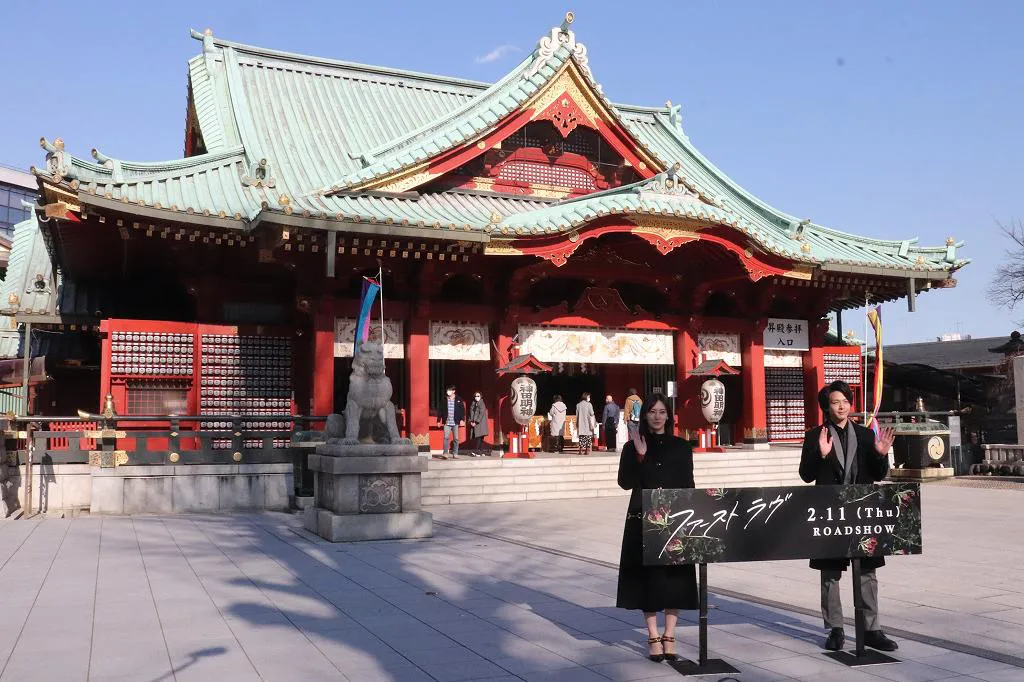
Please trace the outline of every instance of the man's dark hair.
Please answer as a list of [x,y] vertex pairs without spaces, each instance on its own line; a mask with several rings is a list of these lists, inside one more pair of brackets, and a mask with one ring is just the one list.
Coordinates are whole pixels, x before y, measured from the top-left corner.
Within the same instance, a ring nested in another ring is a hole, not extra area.
[[628,392],[629,397],[630,396],[634,396],[638,395],[638,391],[634,388],[630,388]]
[[819,392],[818,397],[819,405],[824,415],[828,416],[830,405],[830,394],[833,392],[839,392],[843,394],[852,405],[854,401],[852,390],[846,381],[836,380],[827,385]]
[[448,390],[455,391],[456,389],[456,387],[454,385],[450,385],[446,387],[446,391],[450,391]]
[[562,401],[562,396],[559,394],[554,394],[553,397],[552,402],[558,402]]
[[658,393],[653,393],[647,397],[642,404],[639,425],[639,433],[646,438],[651,435],[650,428],[647,422],[646,415],[659,401],[663,404],[667,412],[667,419],[665,429],[666,433],[672,433],[674,421],[671,405],[668,398],[664,394]]

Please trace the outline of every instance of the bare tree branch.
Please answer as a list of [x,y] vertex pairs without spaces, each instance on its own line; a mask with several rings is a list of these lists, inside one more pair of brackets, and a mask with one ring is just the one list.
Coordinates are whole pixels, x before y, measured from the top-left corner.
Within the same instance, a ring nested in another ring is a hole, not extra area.
[[997,222],[1004,235],[1011,241],[1010,248],[1006,250],[1004,262],[997,267],[987,289],[987,298],[992,304],[1012,310],[1024,300],[1024,221],[1017,219],[1007,225]]

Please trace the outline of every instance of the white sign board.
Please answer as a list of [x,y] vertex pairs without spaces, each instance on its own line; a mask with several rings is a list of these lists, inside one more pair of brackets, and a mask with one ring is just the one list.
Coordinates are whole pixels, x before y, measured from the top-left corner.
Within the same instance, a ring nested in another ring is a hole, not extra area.
[[809,336],[808,321],[800,320],[776,318],[770,318],[764,330],[763,343],[765,349],[802,350],[809,350]]

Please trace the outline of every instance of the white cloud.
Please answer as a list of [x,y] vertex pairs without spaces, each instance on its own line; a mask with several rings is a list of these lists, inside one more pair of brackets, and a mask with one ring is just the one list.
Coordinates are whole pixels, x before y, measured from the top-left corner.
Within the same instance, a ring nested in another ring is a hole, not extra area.
[[479,64],[489,63],[496,61],[510,53],[520,51],[517,46],[509,44],[504,44],[495,48],[486,54],[475,58],[475,62]]

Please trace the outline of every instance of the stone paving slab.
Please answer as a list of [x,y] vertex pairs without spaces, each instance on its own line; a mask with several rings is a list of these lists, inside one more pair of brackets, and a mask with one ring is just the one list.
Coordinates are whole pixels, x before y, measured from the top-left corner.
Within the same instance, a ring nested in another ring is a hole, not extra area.
[[[616,569],[601,558],[617,548],[622,508],[603,509],[583,500],[552,507],[548,504],[480,507],[474,515],[447,520],[473,526],[475,533],[439,524],[435,539],[331,545],[302,529],[299,517],[282,514],[155,516],[0,521],[0,584],[4,585],[4,618],[0,619],[0,681],[38,681],[299,680],[436,680],[458,682],[465,680],[680,680],[669,666],[648,661],[638,614],[614,609]],[[719,593],[713,597],[710,655],[725,658],[741,670],[739,680],[1024,680],[1024,668],[911,640],[902,641],[899,664],[852,671],[821,655],[821,626],[816,617]],[[988,580],[969,583],[981,599],[999,598],[1010,601],[1005,610],[974,609],[977,619],[1014,611],[1013,568],[986,565]],[[696,614],[686,612],[677,631],[679,653],[696,658]],[[564,551],[562,540],[583,552],[579,558],[478,533],[521,534],[536,544],[539,538]],[[922,602],[941,594],[933,584],[913,584],[914,598]],[[971,607],[966,594],[956,607]]]
[[[888,565],[879,571],[880,606],[883,628],[917,636],[925,641],[958,642],[971,651],[984,651],[1018,661],[1024,660],[1024,545],[1021,541],[1020,509],[1024,502],[1024,486],[1008,489],[986,489],[948,484],[922,486],[924,555],[888,558]],[[435,509],[435,520],[499,537],[586,557],[606,565],[617,565],[626,500],[612,499],[539,502],[515,506],[505,504],[453,506]],[[804,560],[710,565],[709,584],[720,595],[753,596],[767,603],[790,605],[808,614],[819,612],[818,574]],[[852,582],[847,578],[842,587],[848,622],[852,624]]]

